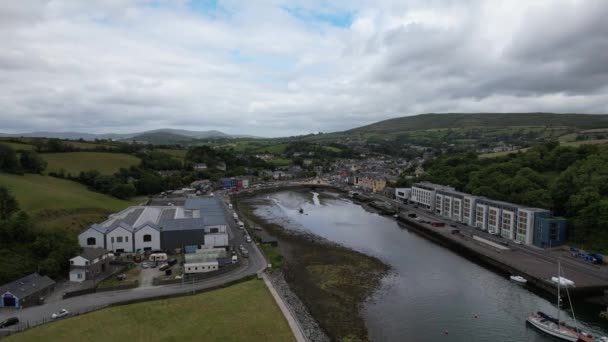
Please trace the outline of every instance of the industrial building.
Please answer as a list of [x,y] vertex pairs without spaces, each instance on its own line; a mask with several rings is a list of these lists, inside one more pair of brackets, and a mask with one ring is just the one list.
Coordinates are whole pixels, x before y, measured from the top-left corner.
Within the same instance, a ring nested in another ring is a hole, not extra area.
[[226,250],[221,248],[203,248],[194,250],[194,253],[188,253],[184,255],[185,260],[184,265],[184,273],[188,274],[199,273],[204,273],[214,271],[219,268],[219,264],[218,259],[226,258],[227,254]]
[[27,306],[43,304],[44,297],[48,296],[53,290],[56,283],[47,276],[42,276],[37,273],[33,273],[22,278],[13,281],[7,284],[0,286],[0,307],[5,307],[22,308]]
[[204,245],[210,247],[224,247],[228,245],[227,225],[223,206],[216,197],[193,197],[186,199],[183,205],[150,206],[134,206],[112,215],[106,221],[91,226],[79,235],[79,244],[83,247],[99,247],[115,253],[135,253],[159,250],[170,251],[190,245]]
[[[428,210],[436,215],[486,231],[492,234],[523,243],[543,248],[558,246],[564,243],[566,236],[566,219],[554,217],[552,212],[546,209],[532,208],[506,202],[494,200],[457,191],[451,187],[425,182],[413,184],[408,200]],[[398,189],[405,196],[407,192]]]

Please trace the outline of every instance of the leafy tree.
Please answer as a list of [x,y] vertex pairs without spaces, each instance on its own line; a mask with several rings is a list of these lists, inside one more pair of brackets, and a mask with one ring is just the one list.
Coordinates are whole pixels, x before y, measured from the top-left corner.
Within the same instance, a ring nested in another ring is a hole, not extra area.
[[137,191],[134,185],[130,184],[114,184],[110,191],[110,194],[115,197],[122,199],[127,199],[132,197],[136,195],[136,191]]
[[13,214],[19,210],[19,206],[17,201],[12,195],[7,188],[0,186],[0,220],[6,220],[10,218]]
[[21,166],[26,172],[37,173],[42,173],[46,168],[47,162],[34,151],[24,151],[21,153],[20,160]]
[[8,145],[4,144],[0,144],[0,171],[11,172],[16,171],[19,167],[19,163],[17,159],[17,155],[13,148]]

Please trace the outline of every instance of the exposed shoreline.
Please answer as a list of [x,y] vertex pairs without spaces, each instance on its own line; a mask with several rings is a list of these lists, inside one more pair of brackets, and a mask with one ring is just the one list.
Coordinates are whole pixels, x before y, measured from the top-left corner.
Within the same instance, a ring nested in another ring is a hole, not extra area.
[[[286,261],[283,268],[284,278],[292,292],[296,294],[325,333],[333,340],[339,340],[347,337],[354,341],[368,341],[368,333],[362,314],[363,306],[379,288],[382,280],[391,268],[376,257],[370,256],[345,247],[313,234],[296,232],[254,214],[255,202],[261,199],[255,197],[237,200],[238,209],[249,221],[260,226],[268,233],[279,239],[279,249]],[[295,189],[282,189],[275,192],[286,191],[298,191]]]

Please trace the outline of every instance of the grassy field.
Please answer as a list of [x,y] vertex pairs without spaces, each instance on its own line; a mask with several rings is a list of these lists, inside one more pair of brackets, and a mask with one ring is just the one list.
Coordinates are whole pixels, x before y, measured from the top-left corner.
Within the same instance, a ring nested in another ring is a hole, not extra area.
[[496,152],[484,153],[479,155],[479,158],[493,158],[500,157],[515,153],[522,152],[524,152],[529,149],[527,148],[521,148],[523,149],[519,149],[508,151]]
[[92,142],[72,141],[65,141],[65,143],[76,148],[83,149],[81,150],[94,149],[100,147],[111,148],[109,149],[116,148],[116,147],[111,145],[105,144],[101,144]]
[[19,143],[3,141],[0,141],[0,144],[8,145],[16,151],[30,150],[34,150],[34,146],[32,145]]
[[158,149],[155,151],[157,151],[168,154],[181,160],[185,159],[185,158],[187,151],[187,150],[166,149]]
[[112,174],[116,172],[121,168],[126,168],[140,164],[140,159],[134,156],[125,154],[113,153],[87,152],[71,152],[69,153],[56,153],[42,154],[43,158],[48,162],[47,172],[57,172],[61,169],[64,169],[66,173],[73,175],[77,175],[82,171],[97,170],[102,174]]
[[101,209],[114,212],[121,210],[131,205],[131,202],[121,200],[102,194],[90,191],[85,186],[75,182],[46,176],[28,174],[23,176],[4,174],[0,174],[0,186],[4,186],[10,189],[19,202],[21,209],[31,214],[43,210],[66,210],[84,208],[92,208]]
[[259,280],[251,280],[233,286],[193,296],[114,307],[41,326],[7,338],[6,342],[33,341],[71,341],[84,340],[93,342],[98,341],[267,341],[295,341],[288,325],[263,282]]
[[275,159],[268,161],[271,164],[277,166],[286,166],[291,164],[291,160],[290,159],[286,159],[278,158],[279,159]]
[[594,140],[582,140],[578,141],[564,142],[560,144],[563,146],[568,146],[577,147],[582,145],[593,144],[608,144],[608,139],[598,139]]

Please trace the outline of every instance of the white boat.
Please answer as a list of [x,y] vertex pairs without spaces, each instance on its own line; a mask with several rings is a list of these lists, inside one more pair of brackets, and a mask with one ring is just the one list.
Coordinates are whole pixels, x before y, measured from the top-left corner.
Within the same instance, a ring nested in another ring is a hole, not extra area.
[[510,280],[514,281],[515,282],[524,284],[528,282],[527,281],[524,277],[520,276],[512,276],[514,275],[510,276]]
[[[561,264],[558,259],[558,276],[552,278],[552,281],[557,284],[557,318],[552,317],[540,311],[528,317],[527,322],[539,330],[547,334],[565,341],[577,341],[581,340],[588,341],[596,341],[586,337],[589,335],[582,331],[578,328],[571,300],[569,294],[568,287],[574,285],[573,282],[561,276]],[[574,327],[569,326],[564,322],[560,320],[561,302],[561,286],[565,287],[567,295],[574,321]]]
[[547,334],[558,338],[562,340],[569,341],[578,341],[579,337],[578,333],[566,327],[559,325],[552,321],[538,314],[535,314],[528,317],[527,322],[543,332]]
[[572,281],[566,278],[560,276],[558,277],[552,277],[551,280],[554,283],[564,287],[575,287],[575,283]]

